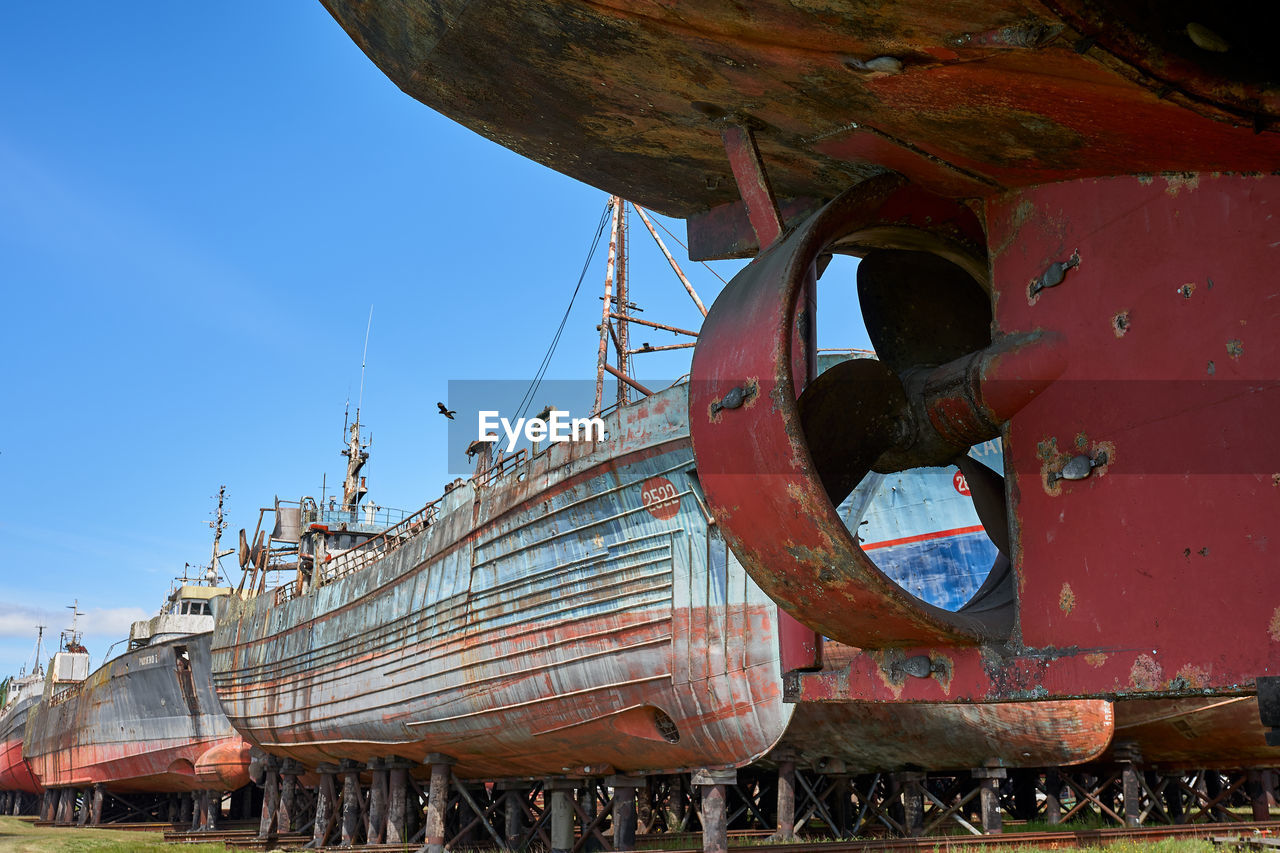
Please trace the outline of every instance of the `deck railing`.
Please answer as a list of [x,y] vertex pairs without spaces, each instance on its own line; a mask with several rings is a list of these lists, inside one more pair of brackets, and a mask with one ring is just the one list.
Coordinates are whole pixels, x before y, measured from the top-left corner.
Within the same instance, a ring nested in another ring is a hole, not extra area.
[[415,535],[437,520],[442,499],[437,499],[361,544],[336,556],[316,568],[319,586],[360,570],[374,562],[390,555]]

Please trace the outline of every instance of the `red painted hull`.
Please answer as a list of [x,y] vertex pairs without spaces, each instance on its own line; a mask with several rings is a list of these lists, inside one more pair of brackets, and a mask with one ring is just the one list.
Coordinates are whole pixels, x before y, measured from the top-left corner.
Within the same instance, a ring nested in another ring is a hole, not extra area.
[[[787,754],[801,766],[821,766],[836,758],[852,773],[908,770],[957,771],[986,766],[1041,768],[1087,763],[1102,755],[1112,741],[1117,722],[1111,702],[1104,700],[1065,700],[1039,702],[951,704],[916,704],[849,702],[800,702],[782,741],[769,758]],[[824,647],[825,671],[837,676],[857,650],[829,641]]]
[[22,738],[11,738],[0,743],[0,791],[20,791],[28,793],[39,793],[43,791],[43,787],[32,773],[22,754]]
[[112,792],[179,792],[199,790],[232,790],[248,783],[249,746],[230,726],[217,703],[209,673],[209,634],[205,632],[147,646],[118,656],[64,692],[53,695],[48,683],[44,698],[30,710],[24,737],[24,754],[35,776],[47,788],[80,787],[101,783]]
[[1135,749],[1143,765],[1161,770],[1272,768],[1280,766],[1280,749],[1267,745],[1256,697],[1227,697],[1223,698],[1193,698],[1169,700],[1130,700],[1115,703],[1116,730],[1113,748],[1123,744],[1130,756]]

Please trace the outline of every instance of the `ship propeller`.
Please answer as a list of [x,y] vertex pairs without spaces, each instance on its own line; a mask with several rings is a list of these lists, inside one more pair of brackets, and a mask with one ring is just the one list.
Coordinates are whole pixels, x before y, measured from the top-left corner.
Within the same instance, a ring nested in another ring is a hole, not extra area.
[[853,359],[839,363],[818,376],[805,389],[797,403],[808,448],[832,505],[839,505],[869,472],[888,473],[925,464],[956,464],[967,479],[979,521],[1007,564],[1009,553],[1008,510],[1002,476],[968,456],[970,444],[952,440],[916,428],[919,415],[910,402],[911,391],[923,387],[932,373],[990,347],[991,304],[981,286],[963,269],[944,259],[926,252],[881,249],[869,252],[858,265],[857,281],[860,307],[878,359]]
[[[839,363],[807,385],[797,403],[809,450],[832,503],[838,505],[868,472],[888,473],[926,464],[960,464],[970,446],[965,437],[934,436],[919,428],[920,414],[932,421],[932,414],[915,410],[910,400],[929,383],[929,375],[990,347],[991,304],[981,286],[956,264],[926,252],[881,249],[869,252],[858,265],[857,287],[864,320],[878,360],[854,359]],[[1003,504],[1003,478],[991,471],[997,483],[976,470],[974,476],[982,479],[979,516],[1002,552],[1007,552],[1007,510],[992,503]],[[1002,515],[1006,522],[1004,533],[998,529]]]
[[[982,281],[988,262],[955,235],[981,233],[970,210],[907,186],[896,176],[880,176],[850,189],[756,258],[723,291],[705,320],[694,355],[690,391],[691,436],[707,503],[744,567],[769,595],[814,631],[862,649],[976,642],[1007,636],[1012,627],[1009,513],[1003,477],[966,456],[973,446],[1002,436],[1002,427],[1061,374],[1065,367],[1061,338],[1043,330],[993,337],[991,298]],[[915,598],[881,571],[845,525],[837,507],[867,474],[957,464],[970,482],[976,513],[1000,553],[986,583],[962,612],[947,612]],[[794,366],[808,327],[805,295],[825,257],[838,250],[859,255],[858,288],[863,316],[878,358],[847,360],[810,380],[797,399]],[[912,215],[896,204],[930,211],[903,225]]]

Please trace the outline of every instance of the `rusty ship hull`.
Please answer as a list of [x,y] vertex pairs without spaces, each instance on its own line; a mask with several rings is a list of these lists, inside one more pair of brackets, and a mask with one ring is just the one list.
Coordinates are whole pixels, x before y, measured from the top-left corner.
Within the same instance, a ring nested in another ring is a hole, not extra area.
[[1276,747],[1266,744],[1266,728],[1261,723],[1257,696],[1239,697],[1199,697],[1119,701],[1115,706],[1116,727],[1111,753],[1123,753],[1131,759],[1136,755],[1146,766],[1165,771],[1181,771],[1203,769],[1275,768],[1280,762]]
[[18,791],[28,793],[40,793],[43,789],[23,755],[23,741],[26,721],[31,709],[41,698],[38,694],[19,698],[0,715],[0,791]]
[[[800,622],[866,652],[849,663],[846,699],[937,702],[1214,694],[1280,693],[1277,608],[1266,550],[1275,530],[1277,452],[1265,429],[1279,407],[1274,270],[1280,252],[1271,211],[1280,203],[1280,105],[1268,28],[1228,8],[1106,0],[788,3],[503,2],[481,6],[452,0],[321,0],[352,40],[407,94],[500,144],[579,180],[688,221],[692,258],[756,257],[718,296],[699,335],[690,384],[693,440],[709,507],[751,576]],[[884,272],[887,311],[865,317],[870,338],[902,342],[891,370],[865,371],[863,385],[898,391],[884,417],[845,423],[839,446],[865,450],[859,469],[929,466],[980,442],[1003,436],[1012,596],[999,612],[958,616],[929,607],[891,581],[840,527],[794,396],[809,378],[791,365],[808,323],[809,285],[832,251],[874,260],[914,252],[915,264]],[[965,314],[959,287],[931,293],[929,258],[947,260],[968,275],[989,312],[976,338],[939,336],[932,319]],[[885,688],[882,663],[893,650],[952,662],[947,677],[915,679],[898,692]],[[718,417],[712,405],[750,386],[771,400]],[[1186,599],[1213,576],[1212,594]]]
[[231,603],[219,614],[214,635],[214,685],[234,726],[257,745],[310,766],[345,759],[367,761],[395,754],[419,762],[430,752],[455,758],[455,774],[478,778],[738,766],[762,755],[781,737],[793,710],[782,702],[778,610],[733,560],[706,514],[692,469],[683,387],[626,407],[608,418],[605,442],[553,444],[523,466],[483,482],[472,480],[445,494],[438,519],[374,564],[296,596],[290,587]]
[[[1110,742],[1113,721],[1107,701],[915,707],[852,703],[795,705],[784,703],[780,657],[811,651],[809,666],[817,665],[816,638],[783,631],[777,610],[724,547],[701,502],[689,444],[683,389],[676,388],[621,410],[607,426],[616,444],[580,451],[553,451],[489,484],[460,486],[438,521],[381,560],[298,596],[295,585],[229,603],[214,629],[214,682],[233,725],[261,748],[311,767],[346,759],[364,763],[395,756],[421,762],[430,753],[452,757],[457,775],[473,778],[670,771],[741,766],[765,757],[772,747],[841,758],[852,766],[884,771],[927,761],[937,767],[1066,765],[1095,758]],[[679,498],[646,506],[646,490]],[[839,663],[841,647],[832,644],[829,660]]]
[[[122,653],[80,681],[54,693],[52,675],[46,685],[45,694],[28,715],[23,742],[24,755],[38,781],[47,788],[80,787],[101,784],[110,792],[183,792],[201,790],[231,790],[248,783],[248,747],[224,717],[212,688],[209,666],[210,635],[206,632]],[[180,665],[184,650],[190,669]]]

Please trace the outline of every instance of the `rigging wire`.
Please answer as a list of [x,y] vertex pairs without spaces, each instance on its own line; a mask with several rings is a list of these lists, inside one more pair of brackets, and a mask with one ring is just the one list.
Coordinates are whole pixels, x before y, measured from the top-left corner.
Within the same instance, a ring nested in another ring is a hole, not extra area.
[[573,306],[599,245],[604,228],[608,220],[612,202],[606,203],[577,283],[561,321],[536,373],[518,406],[517,421],[524,417],[532,403],[549,367],[552,358],[560,340]]
[[[672,232],[666,226],[657,216],[653,216],[653,221],[675,241],[679,245],[688,253],[688,247]],[[705,261],[697,261],[725,285],[729,284],[720,274]]]

